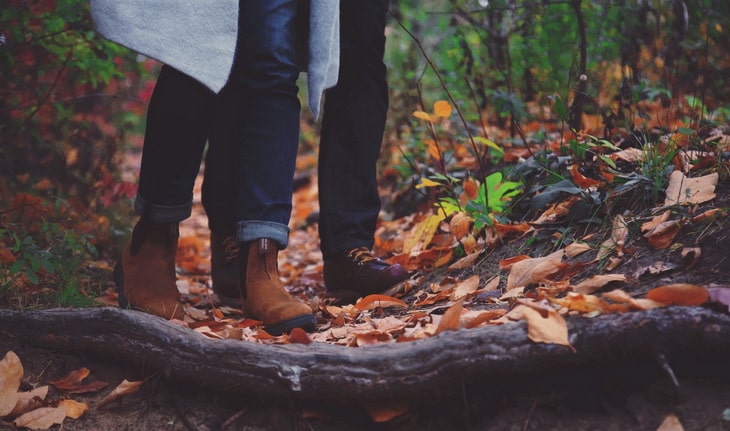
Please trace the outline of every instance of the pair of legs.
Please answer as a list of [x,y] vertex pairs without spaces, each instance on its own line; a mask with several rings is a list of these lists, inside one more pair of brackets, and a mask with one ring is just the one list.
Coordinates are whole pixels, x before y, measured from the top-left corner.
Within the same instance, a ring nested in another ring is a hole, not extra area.
[[[298,139],[299,103],[296,94],[296,45],[298,1],[241,2],[241,38],[231,81],[218,97],[197,82],[167,66],[162,69],[149,109],[139,190],[135,205],[141,219],[125,252],[116,277],[131,304],[167,318],[182,316],[174,285],[174,242],[177,224],[190,215],[193,184],[198,171],[205,143],[209,141],[202,198],[210,223],[215,261],[216,243],[229,236],[235,238],[239,255],[227,265],[237,274],[226,288],[231,296],[244,296],[247,309],[274,333],[313,325],[312,313],[288,295],[279,283],[275,250],[287,247],[292,185]],[[370,254],[380,205],[376,184],[376,169],[388,103],[383,56],[386,0],[345,0],[341,6],[341,67],[338,85],[326,94],[320,155],[320,229],[325,266],[325,281],[329,290],[357,287],[355,295],[380,291],[408,277],[401,267],[389,265]],[[144,246],[147,238],[157,238],[158,247]],[[221,290],[216,281],[217,266],[213,264],[214,289]]]
[[[388,91],[384,61],[385,37],[384,33],[388,0],[343,0],[341,4],[340,65],[338,84],[326,92],[319,153],[319,189],[320,207],[319,230],[325,265],[325,283],[328,290],[336,296],[349,300],[370,293],[381,292],[409,276],[403,268],[387,264],[370,254],[381,204],[376,182],[376,167],[379,156],[388,107]],[[206,158],[205,180],[203,186],[203,203],[210,221],[213,255],[213,285],[218,293],[228,297],[236,291],[235,278],[224,273],[236,271],[225,264],[221,243],[223,238],[233,235],[233,204],[222,197],[231,192],[230,174],[234,167],[231,163],[231,136],[235,134],[232,100],[224,95],[216,115],[217,121]]]
[[231,77],[221,96],[215,95],[198,82],[168,66],[163,67],[149,106],[138,194],[134,207],[141,217],[115,271],[115,278],[120,286],[120,301],[167,318],[179,318],[183,315],[176,288],[174,266],[178,223],[190,215],[194,182],[198,172],[205,145],[215,126],[214,114],[222,96],[228,100],[233,127],[230,139],[230,169],[226,180],[232,186],[217,195],[231,203],[231,221],[239,251],[240,283],[249,311],[273,332],[283,332],[295,327],[313,327],[316,321],[309,307],[292,298],[283,288],[276,266],[276,253],[287,245],[293,179],[298,142],[300,104],[296,82],[299,74],[297,42],[303,17],[308,15],[305,2],[297,0],[257,0],[240,2],[238,43]]

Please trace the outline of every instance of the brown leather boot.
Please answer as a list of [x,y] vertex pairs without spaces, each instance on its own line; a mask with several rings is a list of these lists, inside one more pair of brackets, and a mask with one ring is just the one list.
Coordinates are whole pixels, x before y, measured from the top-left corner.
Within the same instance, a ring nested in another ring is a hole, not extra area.
[[177,223],[153,223],[143,216],[134,227],[131,241],[127,245],[114,270],[114,277],[119,293],[119,302],[122,307],[131,307],[168,319],[183,319],[184,311],[176,284],[175,261],[179,232]]
[[241,267],[241,279],[244,286],[246,310],[254,317],[264,323],[264,330],[273,335],[279,335],[290,332],[293,328],[301,328],[307,330],[312,330],[317,322],[310,307],[300,302],[289,294],[279,276],[277,259],[278,249],[274,241],[264,238],[242,244],[239,252]]
[[398,264],[390,264],[374,256],[371,250],[366,247],[360,247],[342,252],[324,259],[323,273],[325,285],[330,296],[336,298],[345,303],[352,303],[359,298],[371,294],[386,293],[396,286],[410,277],[410,273]]
[[242,302],[241,274],[239,254],[239,248],[233,236],[229,236],[211,231],[210,236],[211,266],[211,282],[212,288],[223,304],[240,307]]

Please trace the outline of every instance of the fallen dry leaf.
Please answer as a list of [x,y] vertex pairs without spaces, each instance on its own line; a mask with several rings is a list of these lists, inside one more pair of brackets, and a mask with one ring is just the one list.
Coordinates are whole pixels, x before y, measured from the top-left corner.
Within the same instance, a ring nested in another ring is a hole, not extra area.
[[575,257],[587,251],[593,250],[591,246],[585,243],[579,242],[573,242],[565,247],[565,252],[566,256],[571,257]]
[[408,405],[402,402],[382,401],[380,402],[372,401],[365,404],[364,407],[371,419],[375,423],[384,423],[392,420],[407,413],[409,409]]
[[144,381],[133,381],[131,382],[125,379],[124,381],[120,383],[117,387],[99,402],[97,409],[103,408],[112,402],[121,398],[128,395],[135,393],[139,390]]
[[55,425],[62,424],[67,415],[64,405],[61,405],[57,407],[42,407],[28,412],[15,419],[13,422],[17,427],[23,427],[38,430],[45,430],[50,428]]
[[675,414],[668,414],[660,425],[657,429],[657,431],[684,431],[684,428],[678,418]]
[[665,211],[659,215],[654,217],[649,221],[642,224],[641,229],[642,232],[647,232],[662,223],[668,221],[671,214],[671,211]]
[[0,363],[0,417],[6,416],[13,411],[18,399],[18,392],[24,372],[20,358],[12,351],[8,351]]
[[674,239],[681,229],[683,224],[679,221],[674,220],[672,221],[666,221],[659,224],[647,232],[644,236],[647,239],[650,246],[655,249],[664,249],[669,247],[672,243]]
[[715,190],[719,177],[718,173],[714,173],[700,177],[690,178],[686,176],[679,170],[674,170],[670,176],[669,183],[666,190],[665,206],[689,204],[697,204],[709,201],[716,197]]
[[473,275],[467,279],[459,282],[452,292],[451,299],[457,301],[476,291],[479,285],[480,281],[479,275]]
[[393,307],[391,306],[400,307],[405,307],[408,305],[403,301],[394,297],[378,294],[372,294],[361,299],[353,306],[353,310],[355,313],[376,308]]
[[449,223],[449,228],[452,235],[458,240],[460,240],[470,233],[474,222],[473,218],[463,212],[458,212],[453,215]]
[[461,258],[452,264],[447,268],[450,270],[463,269],[468,268],[474,265],[480,256],[480,253],[476,252],[477,253],[472,253],[465,256]]
[[18,393],[17,402],[12,412],[10,412],[9,416],[16,417],[41,406],[42,405],[40,401],[45,400],[50,386],[45,385],[26,392],[22,392]]
[[626,276],[622,274],[603,274],[599,275],[596,275],[573,286],[573,291],[578,293],[587,294],[593,293],[612,282],[619,281],[626,281]]
[[706,287],[690,284],[672,284],[657,287],[648,291],[646,297],[652,300],[675,305],[696,306],[705,303],[709,298],[709,293]]
[[464,300],[462,299],[457,302],[448,308],[442,317],[440,321],[436,330],[436,334],[446,331],[455,331],[461,328],[461,314],[463,310],[463,304]]
[[533,308],[526,305],[519,305],[509,313],[511,319],[518,319],[525,320],[527,326],[528,336],[533,342],[557,344],[569,347],[574,350],[568,339],[568,331],[567,324],[563,317],[554,310],[550,310],[546,318],[541,313]]
[[531,284],[539,282],[548,276],[560,270],[562,266],[562,259],[565,251],[561,249],[544,257],[522,260],[511,266],[510,273],[507,278],[506,287],[507,291],[520,287],[526,287]]
[[289,342],[296,344],[305,344],[303,345],[311,344],[312,341],[307,333],[303,329],[299,328],[295,328],[289,333],[288,338]]
[[64,408],[66,412],[66,416],[72,419],[77,419],[85,414],[89,407],[87,403],[78,402],[71,399],[66,399],[59,402]]

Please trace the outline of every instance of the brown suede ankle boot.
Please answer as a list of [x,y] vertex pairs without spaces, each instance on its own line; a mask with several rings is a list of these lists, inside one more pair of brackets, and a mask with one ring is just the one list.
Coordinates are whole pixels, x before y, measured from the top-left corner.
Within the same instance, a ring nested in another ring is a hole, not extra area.
[[119,295],[119,302],[122,307],[131,307],[168,319],[183,319],[184,311],[176,284],[175,263],[179,233],[177,223],[153,223],[143,216],[134,227],[131,241],[127,245],[114,270],[114,279],[118,287]]
[[316,319],[310,307],[291,296],[286,290],[279,276],[277,259],[278,251],[276,243],[269,239],[259,239],[241,245],[239,253],[241,261],[241,278],[245,296],[245,308],[253,317],[263,322],[265,331],[273,335],[279,335],[290,332],[293,328],[300,328],[311,331],[316,323]]

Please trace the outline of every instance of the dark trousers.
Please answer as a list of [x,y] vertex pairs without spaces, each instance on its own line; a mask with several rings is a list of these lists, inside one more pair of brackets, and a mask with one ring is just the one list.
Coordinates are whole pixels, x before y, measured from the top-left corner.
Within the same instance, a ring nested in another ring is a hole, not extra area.
[[[386,70],[383,60],[385,41],[384,31],[388,0],[342,0],[341,5],[341,58],[338,84],[326,92],[325,97],[319,159],[320,233],[322,253],[326,257],[340,251],[362,246],[371,247],[381,204],[376,182],[376,166],[380,151],[388,104]],[[203,203],[210,221],[211,230],[223,234],[233,234],[235,204],[224,190],[231,187],[231,170],[241,169],[236,159],[230,156],[229,137],[235,128],[236,115],[229,105],[234,101],[223,93],[215,115],[215,123],[207,155],[203,188]]]
[[225,201],[229,220],[239,241],[248,241],[259,238],[271,238],[284,248],[288,240],[288,223],[291,212],[292,185],[297,151],[300,107],[296,82],[299,72],[296,53],[299,8],[303,3],[297,0],[256,0],[240,2],[240,29],[236,55],[230,81],[218,97],[193,79],[167,66],[161,71],[149,108],[138,195],[135,204],[137,211],[159,222],[178,222],[190,215],[193,185],[198,172],[206,141],[213,136],[220,123],[217,113],[222,100],[226,100],[227,130],[225,160],[221,162],[221,169],[227,172],[224,182],[218,182],[219,187],[206,186],[207,195],[214,195],[216,201]]

